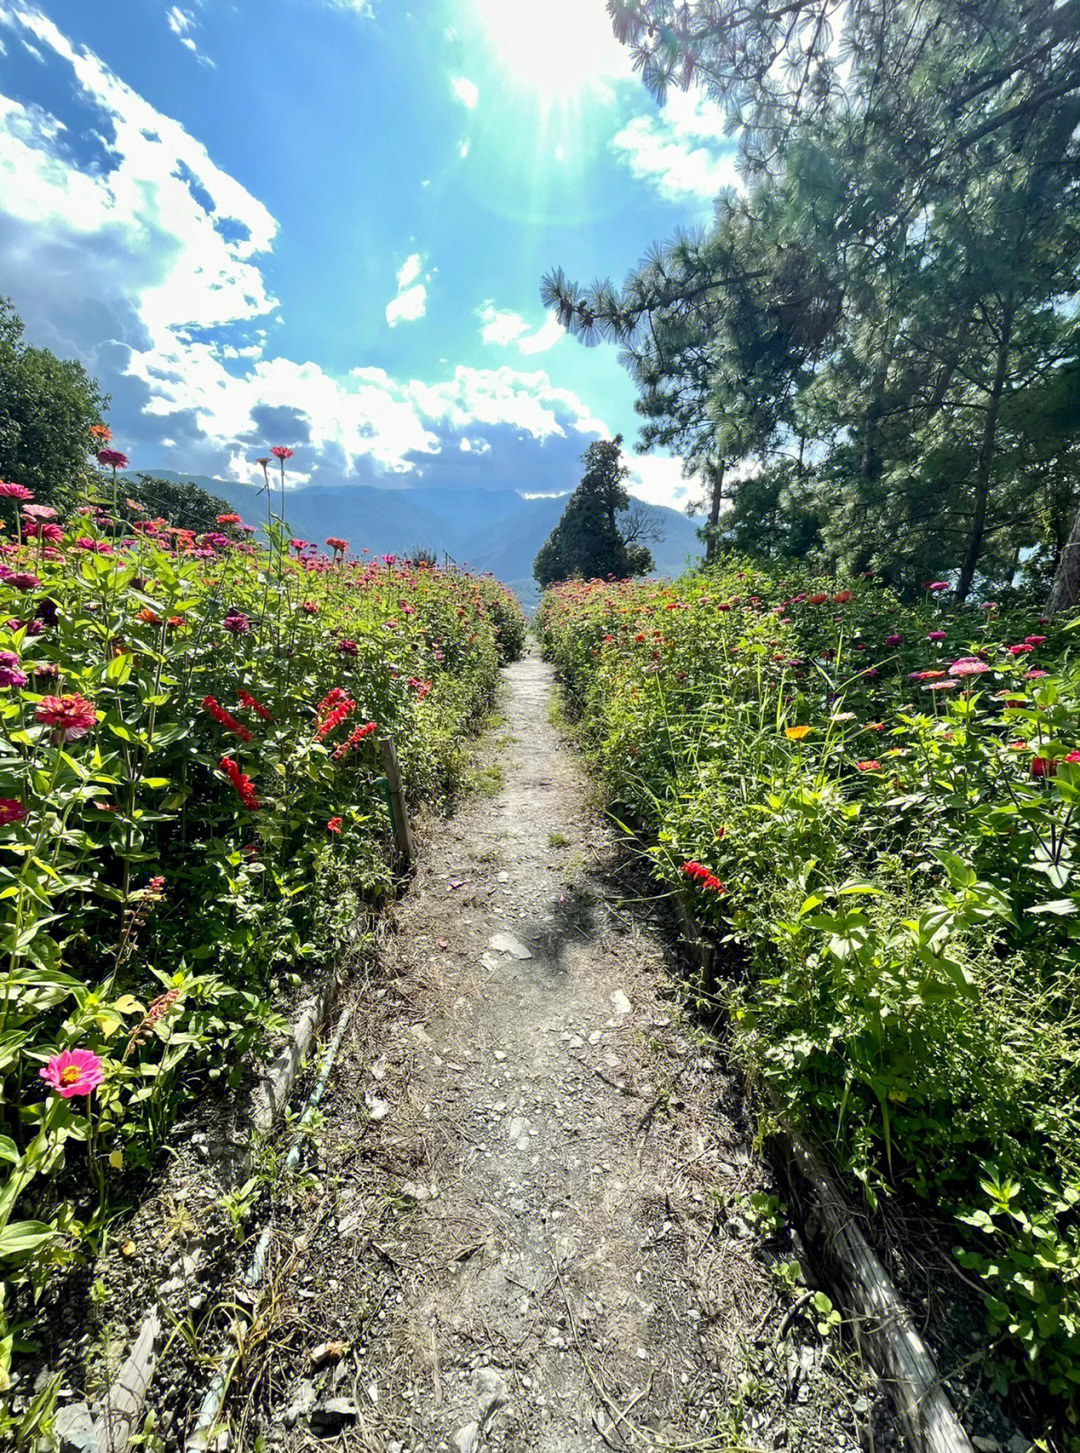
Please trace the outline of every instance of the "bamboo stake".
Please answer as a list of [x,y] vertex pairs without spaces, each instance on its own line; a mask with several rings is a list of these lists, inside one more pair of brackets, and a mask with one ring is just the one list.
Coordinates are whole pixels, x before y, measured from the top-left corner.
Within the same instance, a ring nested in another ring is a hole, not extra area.
[[414,845],[406,811],[402,779],[393,737],[384,737],[379,740],[380,761],[386,778],[396,847],[403,866],[408,867],[414,858]]

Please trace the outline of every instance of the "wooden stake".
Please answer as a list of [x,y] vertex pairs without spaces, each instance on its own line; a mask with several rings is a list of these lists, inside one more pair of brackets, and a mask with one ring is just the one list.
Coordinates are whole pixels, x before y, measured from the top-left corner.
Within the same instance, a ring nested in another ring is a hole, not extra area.
[[396,847],[403,866],[408,867],[414,858],[414,846],[405,805],[403,785],[396,751],[392,737],[384,737],[379,740],[380,761],[386,778]]

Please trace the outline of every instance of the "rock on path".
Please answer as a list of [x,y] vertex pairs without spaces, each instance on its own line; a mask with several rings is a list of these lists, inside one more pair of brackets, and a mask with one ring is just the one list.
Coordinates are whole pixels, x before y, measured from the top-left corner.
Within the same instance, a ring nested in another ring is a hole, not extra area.
[[[836,1453],[859,1447],[854,1401],[868,1390],[858,1368],[833,1381],[813,1329],[796,1324],[782,1348],[754,1339],[785,1310],[768,1265],[793,1253],[759,1238],[747,1224],[748,1196],[765,1182],[750,1153],[733,1083],[708,1045],[700,1043],[669,996],[671,945],[620,904],[610,878],[615,855],[602,815],[590,806],[587,771],[550,724],[551,671],[532,655],[505,671],[499,795],[470,800],[451,822],[435,824],[376,978],[358,1002],[353,1037],[339,1063],[324,1109],[326,1128],[307,1179],[284,1189],[276,1218],[274,1310],[264,1352],[249,1363],[240,1442],[261,1430],[271,1446],[310,1447],[321,1436],[348,1450],[501,1449],[553,1453],[610,1448],[821,1448]],[[331,1338],[345,1343],[343,1358],[315,1374],[311,1352]]]

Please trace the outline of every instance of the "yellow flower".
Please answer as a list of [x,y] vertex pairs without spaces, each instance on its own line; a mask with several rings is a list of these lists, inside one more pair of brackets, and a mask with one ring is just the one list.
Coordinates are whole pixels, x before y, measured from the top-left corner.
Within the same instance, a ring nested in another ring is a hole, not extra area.
[[785,734],[790,740],[797,741],[802,741],[810,732],[812,728],[808,725],[798,725],[800,726],[789,727],[785,729]]

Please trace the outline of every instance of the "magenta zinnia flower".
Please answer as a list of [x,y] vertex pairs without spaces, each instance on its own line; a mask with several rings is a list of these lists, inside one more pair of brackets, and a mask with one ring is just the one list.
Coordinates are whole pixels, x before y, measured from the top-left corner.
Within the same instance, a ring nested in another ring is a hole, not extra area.
[[21,484],[10,482],[0,482],[0,498],[11,498],[21,502],[28,502],[34,499],[33,492]]
[[119,451],[111,449],[101,449],[97,455],[98,461],[103,467],[117,469],[127,469],[129,462],[128,457]]
[[245,613],[238,611],[230,611],[223,620],[222,624],[224,629],[235,635],[242,635],[250,632],[250,618]]
[[0,826],[5,826],[24,820],[28,814],[28,810],[23,803],[15,799],[0,798]]
[[88,1095],[103,1082],[104,1074],[100,1059],[91,1051],[80,1049],[66,1050],[50,1059],[44,1067],[39,1070],[39,1076],[44,1080],[63,1098],[67,1099],[76,1096]]

